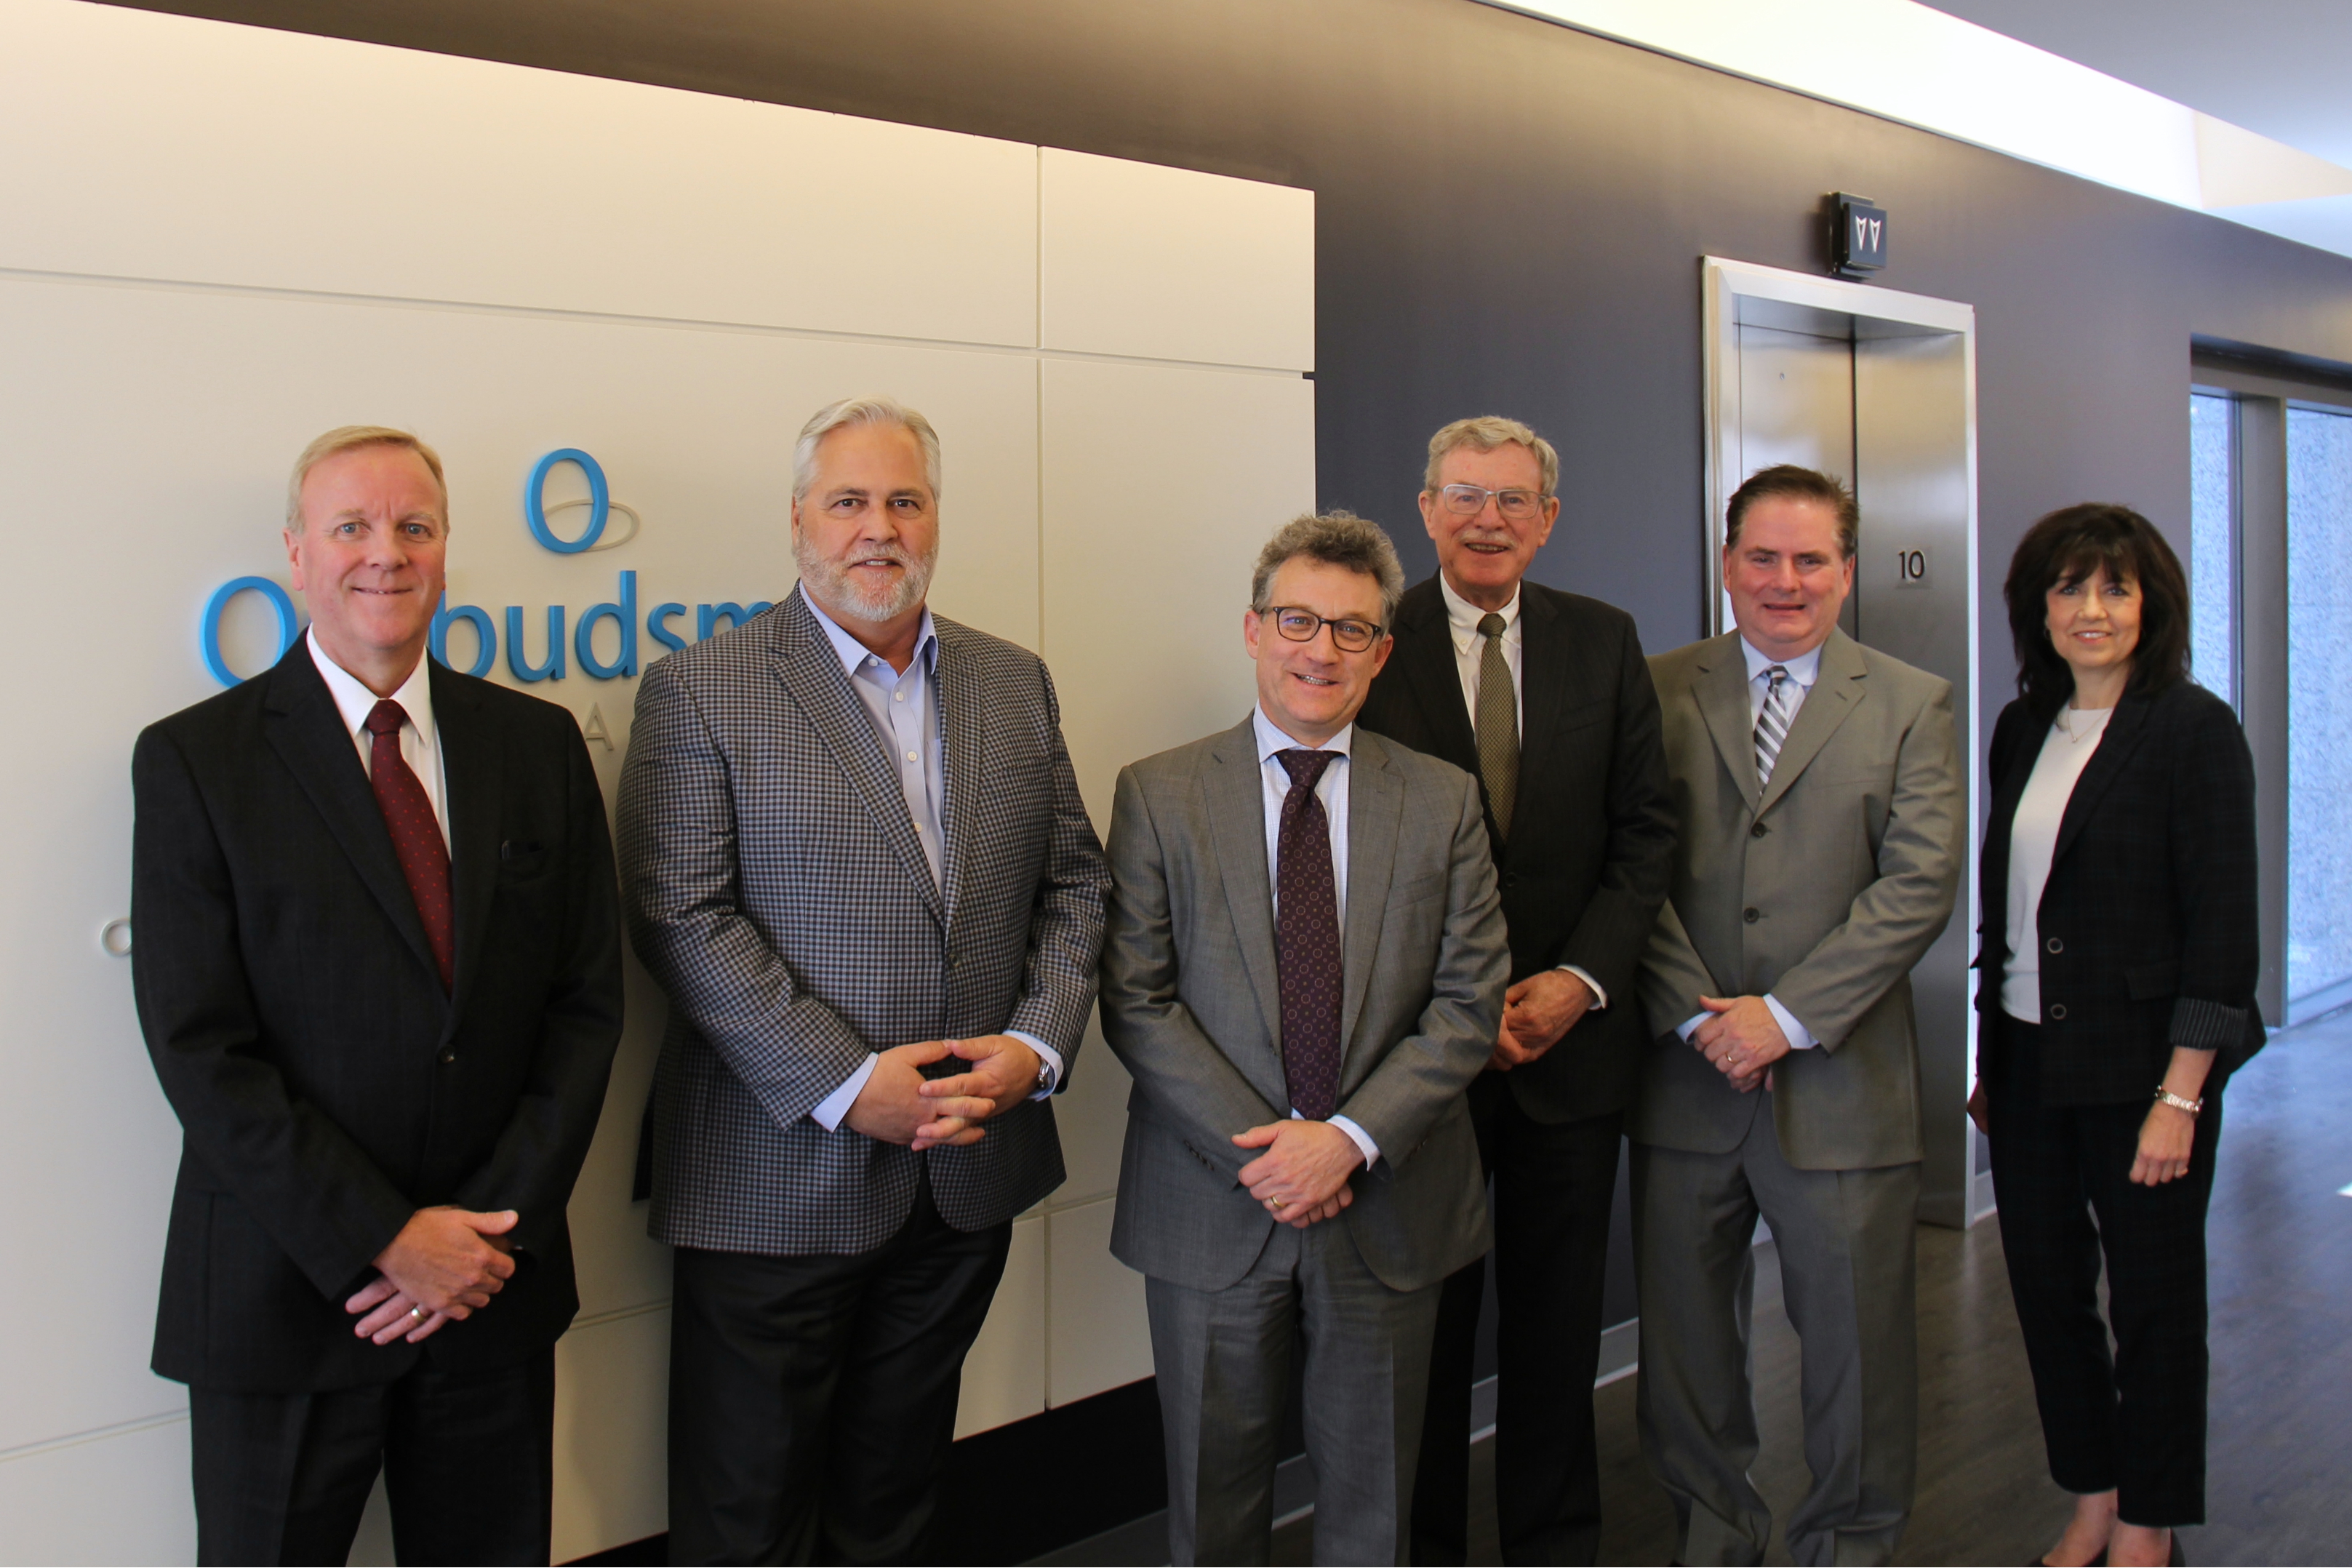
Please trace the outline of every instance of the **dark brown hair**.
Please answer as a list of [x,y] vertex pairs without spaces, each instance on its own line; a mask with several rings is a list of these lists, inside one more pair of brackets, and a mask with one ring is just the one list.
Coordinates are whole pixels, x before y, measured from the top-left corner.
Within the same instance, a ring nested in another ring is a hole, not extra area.
[[2141,595],[2140,627],[2128,689],[2137,695],[2153,695],[2189,674],[2189,595],[2184,574],[2172,547],[2143,516],[2124,506],[2107,503],[2081,503],[2052,512],[2033,524],[2017,548],[2003,590],[2015,648],[2020,694],[2035,712],[2053,716],[2074,692],[2074,673],[2053,645],[2047,626],[2047,595],[2059,585],[2082,582],[2104,564],[2111,579],[2135,582]]
[[1859,518],[1858,505],[1853,492],[1834,476],[1795,465],[1784,464],[1760,468],[1738,488],[1727,504],[1725,550],[1736,547],[1746,512],[1759,500],[1780,498],[1813,500],[1829,506],[1835,514],[1839,545],[1843,558],[1851,561],[1856,551]]

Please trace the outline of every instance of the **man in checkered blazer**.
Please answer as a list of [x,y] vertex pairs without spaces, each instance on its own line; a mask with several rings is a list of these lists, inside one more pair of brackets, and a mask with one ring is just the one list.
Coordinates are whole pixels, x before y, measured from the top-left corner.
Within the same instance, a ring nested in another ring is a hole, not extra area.
[[670,1403],[670,1551],[672,1562],[902,1562],[919,1550],[950,1450],[961,1371],[1003,1271],[1013,1219],[1065,1177],[1049,1096],[1064,1082],[1093,1003],[1108,875],[1065,749],[1052,679],[1034,653],[929,614],[924,604],[938,546],[939,445],[924,417],[887,399],[859,397],[818,411],[796,444],[792,520],[801,586],[769,613],[655,664],[643,679],[622,786],[620,832],[630,935],[672,1005],[652,1100],[653,1237],[677,1247]]

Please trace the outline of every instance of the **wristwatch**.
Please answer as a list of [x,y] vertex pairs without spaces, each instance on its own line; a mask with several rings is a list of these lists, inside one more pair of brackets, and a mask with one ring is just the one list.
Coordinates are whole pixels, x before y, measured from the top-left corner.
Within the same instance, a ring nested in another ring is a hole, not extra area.
[[1054,1086],[1054,1074],[1051,1063],[1040,1052],[1038,1070],[1034,1084],[1033,1094],[1043,1095],[1049,1093]]
[[2179,1096],[2159,1084],[2154,1097],[2157,1101],[2195,1116],[2202,1110],[2202,1097],[2192,1100]]

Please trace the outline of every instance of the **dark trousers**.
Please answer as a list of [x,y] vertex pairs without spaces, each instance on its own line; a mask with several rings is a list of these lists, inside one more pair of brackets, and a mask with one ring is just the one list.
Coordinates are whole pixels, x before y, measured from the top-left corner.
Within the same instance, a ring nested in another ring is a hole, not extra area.
[[982,1325],[1010,1251],[1010,1222],[967,1234],[940,1219],[925,1180],[907,1223],[890,1241],[864,1254],[772,1257],[679,1248],[676,1255],[669,1417],[669,1560],[674,1563],[907,1563],[922,1552],[950,1451],[963,1361]]
[[[1593,1407],[1610,1222],[1622,1127],[1622,1111],[1555,1125],[1534,1121],[1518,1106],[1502,1073],[1487,1072],[1473,1082],[1468,1098],[1485,1168],[1492,1179],[1498,1316],[1496,1467],[1501,1550],[1506,1563],[1591,1563],[1597,1553],[1601,1514]],[[1483,1259],[1449,1277],[1441,1296],[1412,1518],[1412,1556],[1416,1564],[1463,1564],[1467,1557],[1471,1384],[1486,1268]]]
[[[2207,1089],[2186,1176],[2151,1188],[2128,1180],[2149,1102],[2052,1108],[2042,1104],[2038,1069],[2040,1028],[1996,1013],[1988,1016],[1992,1047],[1985,1058],[1992,1170],[2009,1277],[2032,1371],[2053,1479],[2076,1495],[2116,1489],[2122,1520],[2149,1528],[2197,1524],[2203,1519],[2208,1370],[2205,1224],[2222,1115],[2219,1088]],[[2104,1256],[2110,1300],[2103,1321],[2097,1293]]]
[[551,1550],[554,1363],[551,1347],[519,1366],[488,1373],[441,1373],[424,1363],[395,1381],[356,1388],[299,1394],[247,1394],[194,1388],[190,1392],[194,1487],[198,1523],[197,1561],[204,1564],[344,1564],[380,1468],[385,1476],[396,1556],[401,1564],[546,1564]]

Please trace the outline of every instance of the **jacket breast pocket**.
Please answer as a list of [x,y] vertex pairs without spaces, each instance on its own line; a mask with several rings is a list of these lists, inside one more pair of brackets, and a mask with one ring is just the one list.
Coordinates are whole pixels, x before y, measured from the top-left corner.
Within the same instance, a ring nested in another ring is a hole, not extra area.
[[2134,1001],[2156,1000],[2173,996],[2179,990],[2178,964],[2170,962],[2126,968],[2125,978],[2128,997]]

